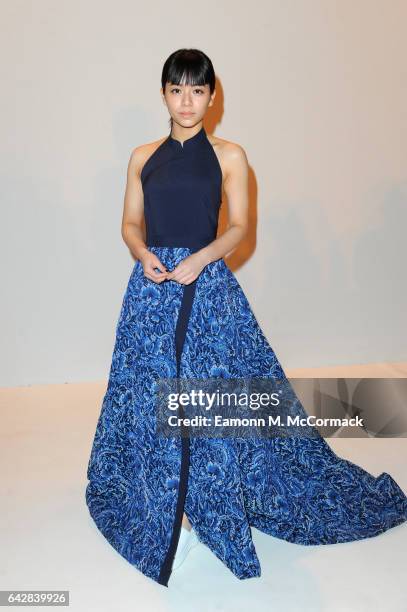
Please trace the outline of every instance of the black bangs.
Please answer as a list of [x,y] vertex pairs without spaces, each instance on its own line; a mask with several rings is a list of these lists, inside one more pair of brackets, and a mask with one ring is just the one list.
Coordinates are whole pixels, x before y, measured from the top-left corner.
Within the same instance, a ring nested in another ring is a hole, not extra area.
[[208,56],[198,49],[180,49],[171,54],[167,59],[163,68],[161,81],[164,92],[166,83],[170,83],[178,85],[182,84],[193,85],[202,85],[209,84],[211,93],[213,93],[215,86],[215,75],[212,63]]

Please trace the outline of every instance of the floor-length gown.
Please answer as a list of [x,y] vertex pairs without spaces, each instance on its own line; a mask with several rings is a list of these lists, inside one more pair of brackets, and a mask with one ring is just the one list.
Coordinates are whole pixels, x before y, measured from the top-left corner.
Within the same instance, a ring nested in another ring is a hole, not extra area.
[[[351,462],[337,456],[323,438],[279,437],[246,439],[160,436],[156,432],[154,384],[158,378],[271,377],[285,378],[280,363],[262,331],[238,281],[223,259],[208,263],[194,282],[186,286],[171,280],[158,284],[146,278],[139,260],[134,265],[122,303],[108,383],[96,429],[87,472],[86,502],[95,524],[112,546],[139,571],[162,585],[168,586],[184,511],[200,540],[241,580],[262,574],[251,533],[252,525],[269,535],[302,545],[330,544],[372,537],[407,520],[407,496],[387,472],[375,477]],[[222,191],[221,166],[203,127],[182,143],[169,135],[147,160],[141,172],[148,247],[170,271],[187,256],[216,239]]]

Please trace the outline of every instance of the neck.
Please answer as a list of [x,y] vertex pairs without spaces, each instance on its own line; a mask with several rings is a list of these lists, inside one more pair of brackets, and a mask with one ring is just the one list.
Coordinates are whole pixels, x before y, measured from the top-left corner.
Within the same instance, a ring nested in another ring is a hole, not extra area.
[[171,137],[182,142],[192,137],[198,133],[202,129],[203,123],[201,120],[199,123],[193,126],[189,127],[184,127],[177,124],[173,124],[170,133]]

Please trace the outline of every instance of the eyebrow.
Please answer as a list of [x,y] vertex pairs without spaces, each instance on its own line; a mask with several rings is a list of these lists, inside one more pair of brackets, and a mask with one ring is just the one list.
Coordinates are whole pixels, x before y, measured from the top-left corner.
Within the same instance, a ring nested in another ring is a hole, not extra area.
[[[173,83],[169,83],[170,86],[179,87],[183,87],[186,85],[177,84]],[[195,84],[196,85],[191,85],[191,87],[205,87],[205,85]]]

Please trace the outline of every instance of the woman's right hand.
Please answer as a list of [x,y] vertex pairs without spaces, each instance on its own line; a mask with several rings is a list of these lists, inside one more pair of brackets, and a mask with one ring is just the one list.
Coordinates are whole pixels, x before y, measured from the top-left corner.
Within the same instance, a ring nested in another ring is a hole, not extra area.
[[[152,253],[151,251],[147,251],[140,259],[144,271],[144,275],[149,279],[157,283],[161,283],[162,281],[166,280],[168,270],[164,266],[159,259],[156,254]],[[156,272],[154,268],[158,268],[161,272]]]

